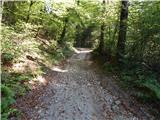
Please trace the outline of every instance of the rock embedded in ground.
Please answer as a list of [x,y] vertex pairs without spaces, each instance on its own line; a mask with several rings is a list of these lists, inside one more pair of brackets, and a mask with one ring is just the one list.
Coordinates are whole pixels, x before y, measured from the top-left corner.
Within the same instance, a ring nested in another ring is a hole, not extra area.
[[121,101],[120,100],[116,100],[115,103],[117,105],[121,104]]

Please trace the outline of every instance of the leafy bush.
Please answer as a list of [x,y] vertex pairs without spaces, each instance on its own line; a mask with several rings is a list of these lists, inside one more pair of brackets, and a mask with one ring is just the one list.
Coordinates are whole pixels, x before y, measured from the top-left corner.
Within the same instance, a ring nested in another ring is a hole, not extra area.
[[141,67],[135,67],[133,70],[133,68],[128,71],[128,69],[124,70],[121,70],[120,73],[120,77],[122,81],[122,85],[126,88],[129,89],[133,88],[135,92],[132,91],[133,94],[141,98],[146,101],[159,100],[160,100],[160,83],[158,81],[157,77],[158,75],[152,71],[150,71]]
[[2,94],[1,105],[2,119],[5,120],[6,119],[7,120],[7,119],[11,112],[13,112],[13,110],[12,109],[8,109],[8,108],[11,104],[15,102],[14,95],[16,94],[12,91],[14,90],[12,90],[8,87],[3,84],[1,84],[1,92]]
[[148,79],[150,80],[146,80],[143,84],[142,82],[141,87],[145,88],[143,89],[148,89],[145,91],[150,91],[151,94],[149,96],[149,93],[145,92],[147,93],[143,93],[147,96],[147,94],[150,98],[154,99],[155,98],[159,100],[160,100],[160,85],[157,81],[153,79]]
[[2,63],[3,64],[5,64],[13,61],[14,55],[11,53],[2,53],[1,57]]
[[14,97],[14,93],[11,89],[6,86],[2,84],[1,86],[2,96],[2,103],[4,104],[1,105],[2,111],[3,112],[10,104],[14,102],[14,98],[12,97]]

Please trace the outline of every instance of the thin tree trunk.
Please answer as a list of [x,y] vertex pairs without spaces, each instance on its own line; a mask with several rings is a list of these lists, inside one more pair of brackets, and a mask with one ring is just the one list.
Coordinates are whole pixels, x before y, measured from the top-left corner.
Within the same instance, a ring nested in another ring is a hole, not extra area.
[[120,61],[124,58],[125,50],[126,35],[127,29],[127,25],[128,11],[128,1],[126,0],[122,0],[121,3],[121,7],[120,22],[119,33],[118,37],[117,50],[117,62],[120,63],[122,62]]
[[15,10],[16,12],[17,8],[16,5],[14,1],[10,1],[4,2],[4,0],[3,1],[3,7],[5,10],[5,14],[3,14],[3,16],[2,21],[6,24],[11,25],[15,25],[16,21]]
[[63,41],[65,37],[66,31],[68,20],[68,18],[65,18],[64,22],[64,26],[62,32],[60,36],[60,38],[58,42],[59,44],[63,44]]
[[34,3],[35,2],[31,1],[29,7],[28,14],[26,20],[27,24],[30,18],[30,14],[31,8]]
[[[103,20],[101,27],[100,41],[99,42],[98,50],[100,54],[103,54],[104,50],[104,31],[105,25]],[[106,1],[104,0],[103,0],[102,5],[103,5],[102,16],[103,18],[104,16],[105,9],[105,5]]]
[[118,21],[115,26],[113,36],[112,37],[112,41],[115,41],[116,33],[117,35],[118,25]]
[[104,22],[101,26],[101,30],[100,39],[99,47],[99,51],[101,54],[105,51],[103,51],[104,47],[104,26],[105,28],[104,24]]
[[2,18],[3,6],[3,1],[0,1],[0,25],[1,27]]

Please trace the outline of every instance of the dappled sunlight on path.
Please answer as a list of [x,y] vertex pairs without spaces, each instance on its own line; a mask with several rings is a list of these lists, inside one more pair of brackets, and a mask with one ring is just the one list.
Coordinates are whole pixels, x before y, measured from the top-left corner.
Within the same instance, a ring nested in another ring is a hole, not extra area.
[[[67,60],[67,64],[63,68],[58,66],[53,67],[47,75],[50,79],[49,84],[45,88],[43,94],[38,97],[39,103],[35,107],[31,107],[26,109],[27,106],[21,106],[19,105],[23,112],[27,115],[29,119],[36,120],[141,120],[154,119],[147,113],[141,115],[142,111],[138,111],[138,112],[134,109],[129,107],[127,100],[129,100],[128,96],[126,97],[124,93],[115,84],[113,78],[111,78],[99,73],[97,68],[95,64],[91,59],[91,54],[92,50],[84,48],[78,48],[74,50],[75,54]],[[106,81],[108,86],[105,90],[101,85],[101,81]],[[57,74],[52,75],[55,71]]]
[[78,54],[83,53],[89,53],[93,51],[92,49],[86,48],[73,48],[75,47],[72,48],[74,52]]
[[65,73],[63,72],[68,72],[68,70],[64,70],[60,68],[57,67],[53,67],[52,70],[56,72],[60,72]]

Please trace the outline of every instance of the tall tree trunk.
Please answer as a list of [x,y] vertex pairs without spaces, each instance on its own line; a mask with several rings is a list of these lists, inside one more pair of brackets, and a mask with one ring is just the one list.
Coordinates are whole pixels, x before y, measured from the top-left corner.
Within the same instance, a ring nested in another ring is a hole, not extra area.
[[128,0],[122,0],[121,3],[121,7],[120,22],[119,33],[118,37],[117,50],[117,62],[119,63],[123,63],[120,61],[124,58],[125,50],[126,35],[127,30],[127,26],[128,12]]
[[[105,25],[103,20],[101,27],[100,41],[99,42],[98,50],[100,54],[103,54],[104,50],[104,31]],[[105,9],[105,5],[106,1],[104,0],[103,0],[102,5],[103,5],[102,16],[103,18],[104,16]]]

